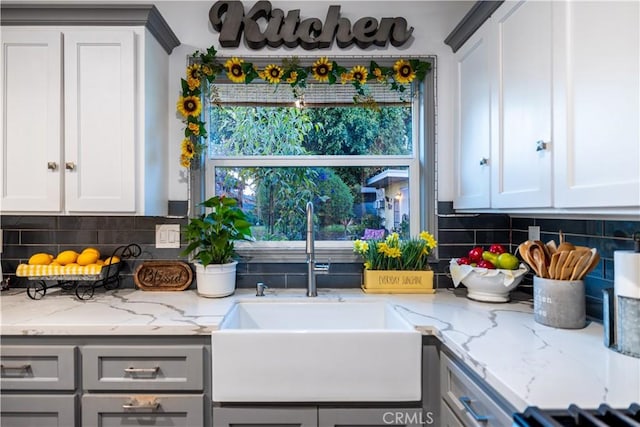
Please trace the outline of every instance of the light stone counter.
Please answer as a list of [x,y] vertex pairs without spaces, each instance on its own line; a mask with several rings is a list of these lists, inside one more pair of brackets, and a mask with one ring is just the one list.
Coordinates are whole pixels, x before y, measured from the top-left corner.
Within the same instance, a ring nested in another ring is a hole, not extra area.
[[[578,330],[555,329],[536,323],[533,318],[531,301],[514,301],[505,305],[470,301],[460,291],[440,290],[434,295],[368,295],[357,289],[340,290],[320,289],[317,301],[385,300],[394,305],[403,316],[425,334],[433,334],[517,409],[521,410],[531,405],[547,408],[565,408],[573,402],[585,408],[594,408],[605,401],[614,407],[626,407],[633,402],[640,402],[640,359],[619,354],[603,346],[603,325],[592,322],[586,328]],[[238,300],[269,301],[307,300],[304,290],[267,290],[265,297],[259,298],[250,290],[241,290],[231,297],[216,299],[200,298],[195,291],[175,292],[147,292],[130,289],[103,292],[99,289],[91,300],[81,301],[73,294],[64,294],[53,289],[40,301],[30,300],[23,289],[3,292],[1,298],[1,335],[206,335],[216,330],[228,309]]]

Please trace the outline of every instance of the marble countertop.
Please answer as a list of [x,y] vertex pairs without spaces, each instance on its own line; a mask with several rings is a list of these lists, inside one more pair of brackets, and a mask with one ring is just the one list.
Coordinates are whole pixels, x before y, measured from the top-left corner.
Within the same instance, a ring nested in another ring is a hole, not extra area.
[[[430,295],[368,295],[357,289],[320,289],[317,301],[385,300],[391,304],[422,333],[434,335],[518,410],[534,405],[544,408],[566,408],[571,402],[586,408],[594,408],[604,401],[615,407],[628,407],[631,402],[640,402],[640,359],[620,354],[603,346],[603,326],[592,321],[586,328],[578,330],[555,329],[536,323],[533,318],[531,300],[521,300],[503,304],[477,302],[467,299],[461,291],[442,290]],[[240,290],[228,298],[212,299],[199,297],[195,291],[173,292],[147,292],[131,289],[96,293],[91,300],[83,301],[70,294],[52,291],[39,301],[30,300],[22,288],[1,293],[1,315],[0,334],[8,335],[207,335],[216,330],[228,309],[237,301],[246,300],[267,302],[307,299],[304,290],[269,289],[262,298],[255,297],[255,291]]]

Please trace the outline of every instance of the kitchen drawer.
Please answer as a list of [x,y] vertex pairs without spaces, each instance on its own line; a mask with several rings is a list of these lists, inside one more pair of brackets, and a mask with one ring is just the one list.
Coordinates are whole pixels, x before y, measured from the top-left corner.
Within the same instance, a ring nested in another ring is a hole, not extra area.
[[451,410],[462,422],[466,426],[501,426],[508,427],[512,426],[512,417],[504,411],[494,399],[471,377],[456,363],[443,353],[441,365],[441,379],[442,397]]
[[454,413],[452,409],[449,406],[443,398],[441,401],[441,427],[465,427],[462,423]]
[[188,346],[84,346],[82,350],[83,386],[85,390],[99,390],[103,391],[130,390],[177,391],[203,391],[204,363],[204,346],[193,345]]
[[0,387],[3,391],[12,390],[75,390],[75,374],[76,346],[3,346],[0,356]]
[[20,395],[2,394],[0,397],[0,426],[5,427],[69,427],[75,425],[76,399],[75,395]]
[[103,394],[97,395],[85,394],[82,398],[82,427],[102,426],[174,426],[195,427],[204,425],[204,394],[191,395],[159,394],[151,395]]

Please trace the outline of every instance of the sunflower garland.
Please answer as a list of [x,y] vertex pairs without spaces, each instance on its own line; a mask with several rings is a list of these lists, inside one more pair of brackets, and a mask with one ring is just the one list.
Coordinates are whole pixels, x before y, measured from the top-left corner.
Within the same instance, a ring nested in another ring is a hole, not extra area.
[[[350,84],[354,87],[356,93],[353,98],[355,103],[368,107],[377,108],[376,103],[367,88],[367,82],[374,80],[394,91],[401,93],[407,91],[407,86],[415,80],[422,81],[430,68],[430,63],[413,59],[399,59],[390,67],[379,66],[376,62],[371,61],[368,68],[364,65],[357,65],[348,69],[325,57],[320,57],[310,66],[305,67],[300,65],[298,58],[294,57],[283,60],[281,65],[269,64],[261,70],[241,58],[233,57],[222,63],[216,58],[217,50],[211,46],[204,52],[196,51],[192,56],[192,63],[186,68],[186,77],[181,79],[182,94],[179,98],[176,106],[185,125],[184,136],[181,147],[180,165],[189,169],[193,160],[198,159],[204,148],[207,135],[205,124],[201,119],[202,105],[201,97],[203,83],[212,84],[218,75],[225,75],[231,82],[248,84],[257,79],[276,85],[285,84],[291,87],[294,97],[298,98],[303,94],[308,81],[312,79],[318,82]],[[219,104],[218,93],[214,86],[210,86],[208,92],[211,103]]]

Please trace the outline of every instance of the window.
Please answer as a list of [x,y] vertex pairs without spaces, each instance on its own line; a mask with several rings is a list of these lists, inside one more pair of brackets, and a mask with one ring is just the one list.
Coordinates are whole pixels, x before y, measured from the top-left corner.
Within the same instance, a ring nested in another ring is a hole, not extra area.
[[[208,196],[225,193],[237,198],[254,225],[252,229],[258,243],[250,245],[254,250],[300,248],[305,235],[304,208],[308,200],[313,202],[316,216],[316,238],[318,249],[345,249],[344,255],[352,252],[352,240],[363,237],[365,231],[394,232],[412,236],[425,228],[423,175],[420,167],[424,159],[424,111],[421,85],[413,83],[410,91],[399,94],[379,85],[368,83],[377,106],[370,108],[353,102],[354,90],[350,85],[310,84],[297,99],[285,84],[275,89],[272,85],[256,83],[244,85],[216,81],[215,94],[220,104],[205,103],[204,113],[208,128],[209,144],[206,165],[205,191]],[[242,253],[243,244],[237,246]]]

